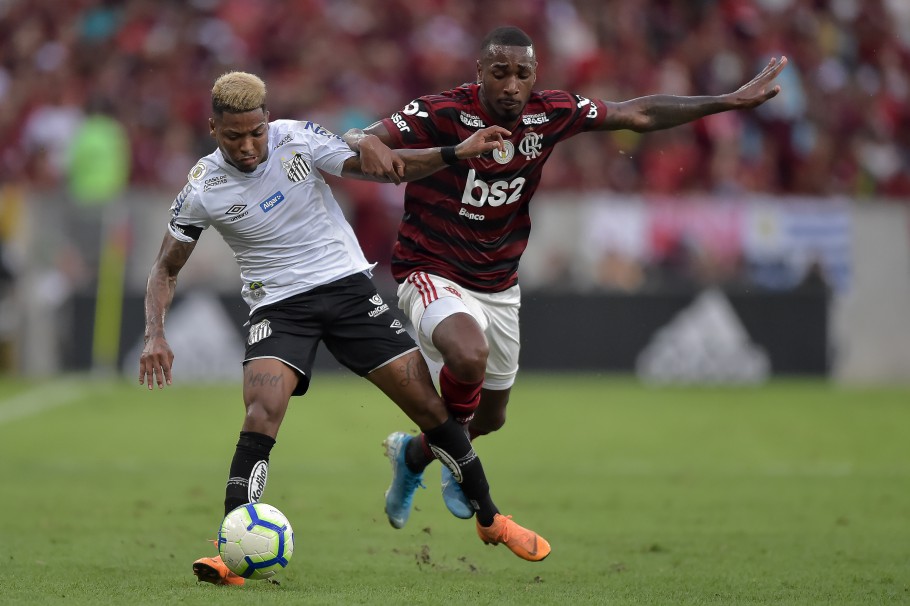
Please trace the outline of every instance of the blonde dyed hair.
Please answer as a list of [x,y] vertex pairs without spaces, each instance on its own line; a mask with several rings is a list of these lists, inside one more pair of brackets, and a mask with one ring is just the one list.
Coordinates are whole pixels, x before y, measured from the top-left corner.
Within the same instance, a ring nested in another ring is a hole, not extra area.
[[212,91],[212,109],[217,115],[224,112],[237,113],[242,113],[265,107],[266,86],[263,80],[254,74],[237,71],[233,71],[224,74],[215,81]]

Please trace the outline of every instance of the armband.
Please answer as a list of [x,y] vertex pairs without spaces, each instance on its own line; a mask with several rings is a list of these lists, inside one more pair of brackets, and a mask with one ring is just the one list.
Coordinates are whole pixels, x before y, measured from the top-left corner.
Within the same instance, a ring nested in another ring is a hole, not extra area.
[[443,160],[446,164],[451,165],[456,164],[459,160],[456,155],[455,146],[445,146],[440,148],[441,156]]

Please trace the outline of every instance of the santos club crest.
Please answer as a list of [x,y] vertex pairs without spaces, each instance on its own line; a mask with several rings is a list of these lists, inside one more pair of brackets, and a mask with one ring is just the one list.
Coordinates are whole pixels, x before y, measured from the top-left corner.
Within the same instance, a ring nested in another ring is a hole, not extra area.
[[299,182],[304,180],[312,170],[301,153],[296,152],[292,158],[286,161],[282,160],[282,166],[286,172],[288,177],[291,182]]

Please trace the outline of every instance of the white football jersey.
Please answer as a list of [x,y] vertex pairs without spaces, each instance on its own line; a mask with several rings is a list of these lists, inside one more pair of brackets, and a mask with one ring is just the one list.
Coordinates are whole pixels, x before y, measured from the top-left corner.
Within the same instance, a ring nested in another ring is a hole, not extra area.
[[314,122],[278,120],[269,123],[267,160],[250,173],[241,172],[227,162],[219,149],[199,161],[190,171],[187,184],[171,206],[170,234],[181,241],[192,242],[209,226],[214,226],[232,250],[241,270],[242,296],[252,310],[356,273],[370,270],[374,266],[367,261],[353,231],[319,170],[340,176],[344,161],[355,154],[342,139]]

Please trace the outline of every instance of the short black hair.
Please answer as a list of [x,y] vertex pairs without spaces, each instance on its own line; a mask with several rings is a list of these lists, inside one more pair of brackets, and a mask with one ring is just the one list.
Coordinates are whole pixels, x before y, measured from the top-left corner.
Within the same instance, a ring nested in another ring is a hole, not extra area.
[[493,30],[484,38],[480,49],[482,53],[487,51],[490,46],[513,46],[528,47],[533,46],[532,40],[524,31],[517,27],[513,26],[502,26]]

